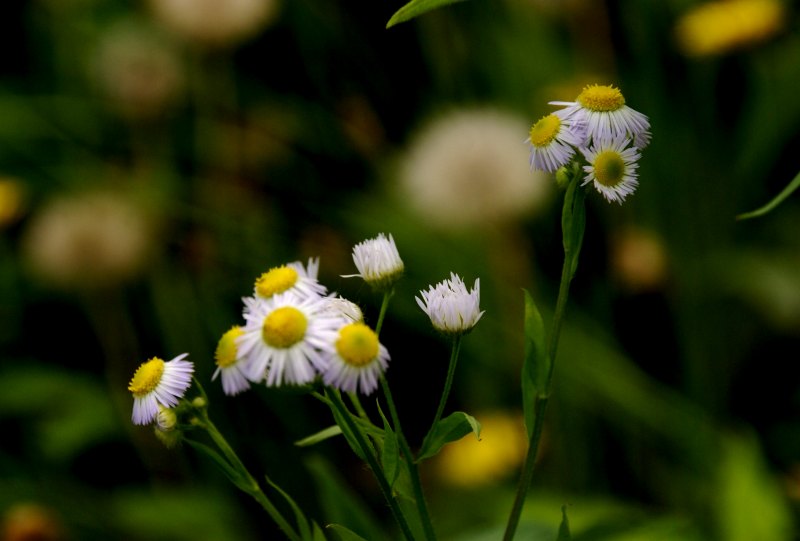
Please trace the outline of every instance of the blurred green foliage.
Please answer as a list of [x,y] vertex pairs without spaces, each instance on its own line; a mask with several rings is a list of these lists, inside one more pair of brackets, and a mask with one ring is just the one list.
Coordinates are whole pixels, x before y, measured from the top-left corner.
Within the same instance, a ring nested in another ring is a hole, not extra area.
[[[448,6],[387,30],[384,25],[403,2],[360,3],[314,0],[283,2],[256,28],[239,30],[233,11],[191,34],[149,3],[114,0],[35,1],[4,4],[0,16],[6,46],[0,52],[0,179],[21,196],[0,189],[0,507],[6,529],[19,505],[34,504],[47,512],[66,539],[247,540],[277,536],[275,527],[207,462],[186,448],[166,451],[147,429],[132,427],[127,382],[137,365],[152,355],[168,358],[188,351],[211,398],[211,416],[257,476],[269,475],[320,525],[341,524],[370,541],[397,534],[378,491],[340,437],[303,449],[291,444],[332,424],[324,408],[292,390],[260,389],[229,399],[211,379],[216,339],[240,319],[240,301],[261,271],[286,262],[320,255],[322,283],[359,303],[374,323],[379,300],[351,275],[350,246],[380,232],[392,233],[407,267],[380,337],[393,355],[389,376],[410,443],[418,447],[434,411],[446,370],[447,347],[431,330],[413,295],[452,272],[481,280],[483,320],[464,341],[450,411],[520,410],[524,287],[549,321],[562,263],[559,197],[551,197],[526,214],[455,229],[440,228],[418,215],[401,189],[409,148],[425,126],[451,111],[489,105],[533,122],[548,110],[547,101],[572,99],[586,82],[619,84],[631,106],[651,117],[653,140],[640,163],[640,188],[620,207],[587,193],[586,237],[567,312],[542,451],[518,539],[555,539],[565,502],[573,540],[662,540],[779,541],[795,539],[800,491],[800,388],[793,363],[800,340],[800,207],[795,196],[759,220],[736,222],[735,215],[766,203],[798,174],[800,45],[796,2],[786,2],[782,28],[762,40],[710,57],[685,57],[675,39],[674,25],[696,1],[476,0]],[[514,494],[513,478],[468,490],[447,486],[430,463],[422,471],[441,539],[499,539]],[[70,201],[100,191],[131,211],[91,215],[88,222],[70,214]],[[629,231],[644,232],[657,251],[621,239]]]

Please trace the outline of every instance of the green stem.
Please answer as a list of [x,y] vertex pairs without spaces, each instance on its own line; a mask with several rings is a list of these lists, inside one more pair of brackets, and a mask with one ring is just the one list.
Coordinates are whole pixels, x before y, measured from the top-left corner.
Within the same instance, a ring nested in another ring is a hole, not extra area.
[[262,490],[258,482],[252,476],[224,437],[210,420],[205,410],[201,410],[202,426],[206,430],[210,437],[228,460],[231,466],[241,474],[248,482],[250,486],[247,491],[265,510],[289,539],[293,541],[302,541],[300,536],[267,497]]
[[374,474],[378,482],[380,488],[389,506],[404,535],[409,541],[413,541],[414,537],[405,517],[397,501],[393,496],[391,487],[380,465],[371,448],[368,444],[360,426],[354,421],[337,391],[332,389],[328,394],[332,404],[337,410],[348,426]]
[[[417,509],[422,523],[426,539],[430,541],[436,541],[436,536],[422,487],[421,480],[416,462],[402,430],[399,417],[388,382],[382,374],[380,381],[383,393],[387,403],[394,430],[397,436],[400,449],[408,466]],[[384,293],[377,323],[375,329],[376,335],[379,335],[383,324],[390,300],[394,293],[394,287]]]
[[[547,343],[547,349],[550,360],[550,364],[545,387],[545,392],[536,398],[534,424],[520,480],[515,498],[504,535],[503,541],[512,541],[517,528],[524,503],[532,480],[533,472],[544,424],[544,420],[550,394],[560,333],[571,281],[579,252],[582,236],[582,229],[579,235],[573,238],[578,239],[576,245],[565,237],[565,253],[558,296],[552,324]],[[578,176],[574,175],[571,181],[573,191],[582,189],[577,186]],[[579,212],[583,212],[583,193],[578,195]],[[583,227],[583,221],[579,224],[570,218],[570,227]],[[573,216],[575,209],[570,209]],[[564,213],[568,211],[565,205]]]
[[382,303],[380,309],[378,320],[375,327],[375,332],[379,337],[385,317],[388,308],[389,302],[394,293],[394,287],[385,292],[383,298]]
[[398,415],[389,385],[385,378],[381,376],[380,381],[397,437],[400,449],[408,465],[417,508],[424,530],[427,541],[436,541],[436,536],[422,487],[418,466],[403,433]]
[[348,393],[348,397],[353,405],[359,417],[365,421],[370,422],[367,414],[361,403],[360,399],[356,393]]
[[453,340],[447,375],[446,378],[445,385],[432,425],[425,438],[426,441],[434,430],[441,418],[451,389],[458,358],[462,336],[458,334]]

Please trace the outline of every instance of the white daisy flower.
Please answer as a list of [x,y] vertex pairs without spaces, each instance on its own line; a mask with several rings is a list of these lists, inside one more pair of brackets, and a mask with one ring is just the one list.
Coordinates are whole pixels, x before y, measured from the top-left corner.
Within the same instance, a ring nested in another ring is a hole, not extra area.
[[530,168],[552,173],[569,162],[575,153],[575,148],[583,145],[586,137],[585,128],[581,123],[567,117],[562,110],[543,117],[531,127],[527,141],[530,145]]
[[421,291],[422,299],[416,297],[417,304],[429,316],[434,327],[442,333],[455,335],[468,333],[485,313],[479,309],[480,297],[479,280],[476,279],[472,290],[468,291],[462,279],[456,273],[451,273],[451,278],[432,286],[426,291]]
[[301,297],[313,296],[318,297],[326,295],[326,288],[317,281],[319,258],[309,258],[307,266],[303,267],[302,263],[298,261],[275,267],[264,273],[256,280],[254,288],[254,296],[258,298],[267,299],[278,293],[292,292]]
[[343,276],[348,277],[360,276],[372,287],[377,290],[382,291],[387,289],[400,278],[404,270],[404,265],[391,234],[387,237],[381,232],[376,238],[366,240],[356,245],[353,249],[353,259],[359,274]]
[[239,326],[235,326],[225,332],[219,341],[214,355],[217,368],[212,377],[212,381],[221,375],[222,385],[224,393],[229,396],[233,396],[242,392],[250,388],[250,384],[245,375],[244,364],[243,359],[237,348],[236,339],[244,333],[243,329]]
[[155,356],[139,366],[129,384],[128,389],[133,394],[134,400],[132,419],[133,423],[137,425],[149,424],[156,418],[159,412],[159,405],[168,408],[176,406],[190,385],[194,367],[192,362],[184,360],[189,354],[184,353],[167,362]]
[[243,334],[235,339],[238,352],[245,362],[244,371],[248,379],[255,382],[266,381],[267,386],[279,386],[285,384],[304,384],[314,380],[317,371],[323,371],[327,366],[326,356],[322,353],[331,349],[337,328],[341,326],[341,319],[324,312],[324,298],[309,297],[302,298],[290,293],[281,293],[252,305],[252,310],[244,314],[246,323],[243,327]]
[[651,137],[648,117],[624,104],[626,100],[619,89],[609,85],[595,85],[587,85],[574,102],[549,102],[553,105],[566,106],[561,111],[564,117],[584,125],[586,129],[587,143],[590,139],[593,143],[601,139],[615,139],[619,137],[628,137],[632,139],[634,146],[641,149],[648,145]]
[[586,174],[582,186],[592,182],[597,190],[610,202],[617,202],[621,204],[627,196],[633,193],[638,185],[637,176],[638,161],[641,156],[637,147],[628,147],[630,139],[619,137],[612,140],[598,140],[588,149],[581,150],[589,165],[583,167]]
[[324,383],[349,393],[359,392],[365,395],[369,395],[377,388],[379,379],[387,368],[390,357],[385,347],[379,343],[376,333],[366,325],[360,322],[354,322],[341,327],[335,339],[335,348],[331,351],[328,368],[322,373]]

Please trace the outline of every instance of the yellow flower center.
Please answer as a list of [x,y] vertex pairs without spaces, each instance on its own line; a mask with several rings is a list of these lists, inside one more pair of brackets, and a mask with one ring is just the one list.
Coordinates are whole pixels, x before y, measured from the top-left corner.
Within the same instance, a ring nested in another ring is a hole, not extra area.
[[336,347],[337,351],[343,360],[348,364],[355,367],[362,367],[368,364],[378,356],[379,348],[378,338],[374,331],[366,325],[362,323],[353,323],[343,327],[339,333],[339,338],[336,343]]
[[538,147],[547,146],[555,139],[559,132],[561,124],[560,118],[553,113],[542,118],[534,124],[530,130],[530,140],[533,145]]
[[598,154],[593,164],[595,177],[601,184],[608,187],[612,187],[618,184],[622,181],[625,171],[625,166],[624,161],[618,152],[611,150],[607,150]]
[[576,100],[584,107],[592,111],[603,112],[615,111],[624,106],[625,100],[620,90],[609,85],[590,85],[585,87]]
[[161,380],[164,371],[165,363],[162,359],[154,357],[146,362],[139,366],[129,384],[128,390],[137,398],[147,395],[157,387]]
[[275,294],[284,292],[294,286],[298,278],[298,274],[296,270],[290,267],[284,266],[270,269],[268,272],[263,273],[256,281],[255,286],[258,295],[264,298],[269,298]]
[[285,349],[290,347],[303,339],[305,335],[308,323],[304,314],[296,308],[289,306],[285,306],[277,309],[271,312],[264,320],[262,328],[262,335],[265,342],[271,346],[276,348]]
[[236,339],[243,334],[242,327],[234,326],[224,334],[219,341],[215,353],[215,362],[219,367],[224,368],[231,366],[237,361],[237,350]]

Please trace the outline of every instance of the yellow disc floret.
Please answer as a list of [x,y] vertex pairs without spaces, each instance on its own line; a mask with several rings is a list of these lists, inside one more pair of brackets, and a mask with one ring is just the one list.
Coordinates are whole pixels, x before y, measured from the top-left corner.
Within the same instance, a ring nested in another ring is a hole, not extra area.
[[379,345],[378,338],[375,332],[366,325],[362,323],[353,323],[343,327],[339,333],[339,338],[336,343],[336,349],[342,359],[348,364],[355,367],[361,367],[367,365],[378,356],[379,350]]
[[584,108],[597,112],[605,112],[616,111],[625,105],[625,100],[620,90],[610,85],[587,85],[576,99]]
[[238,354],[237,351],[236,339],[243,334],[243,329],[238,326],[234,326],[224,334],[219,341],[215,353],[215,362],[219,367],[224,368],[232,365],[236,362]]
[[553,113],[542,118],[534,124],[530,130],[530,140],[532,145],[539,147],[547,146],[555,139],[559,132],[561,124],[560,118]]
[[264,320],[262,328],[262,335],[265,342],[274,348],[286,349],[301,341],[304,337],[307,329],[308,322],[305,316],[299,309],[289,306],[285,306],[272,311]]
[[598,154],[594,161],[594,173],[595,177],[600,184],[609,187],[615,186],[622,181],[625,173],[625,164],[622,157],[618,152],[611,150],[607,150]]
[[298,273],[295,269],[285,266],[270,269],[268,272],[263,273],[256,281],[255,286],[257,294],[264,298],[269,298],[275,294],[284,292],[294,286],[298,278]]
[[146,395],[151,392],[157,387],[161,380],[164,370],[165,363],[162,359],[154,357],[139,366],[131,380],[128,389],[136,397],[140,397]]

